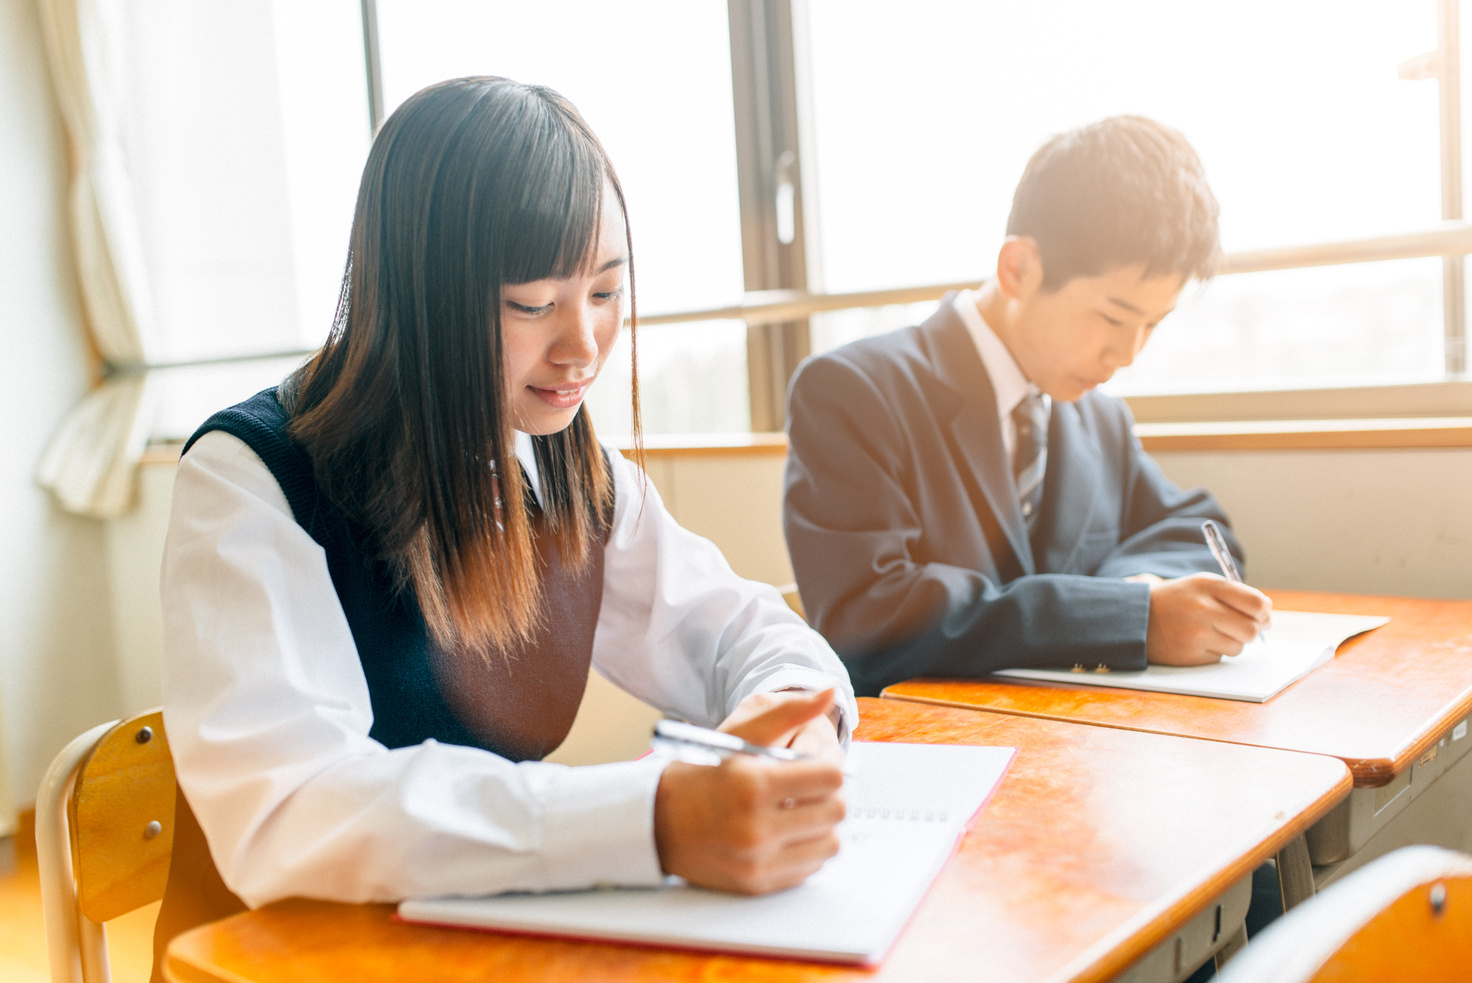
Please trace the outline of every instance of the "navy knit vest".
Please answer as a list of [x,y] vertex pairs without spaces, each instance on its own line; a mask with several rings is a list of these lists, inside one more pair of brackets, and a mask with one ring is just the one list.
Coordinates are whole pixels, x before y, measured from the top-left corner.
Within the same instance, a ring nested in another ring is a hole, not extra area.
[[294,518],[325,551],[331,578],[352,633],[368,685],[374,719],[369,736],[393,749],[431,740],[486,749],[515,761],[541,759],[566,738],[586,687],[594,632],[601,603],[604,543],[594,539],[588,564],[576,572],[565,569],[534,503],[531,516],[542,587],[541,625],[529,642],[510,651],[448,653],[434,643],[412,590],[396,590],[391,570],[364,550],[364,537],[319,489],[309,455],[287,433],[288,414],[273,388],[210,417],[189,440],[184,453],[207,431],[229,432],[250,446],[271,471],[290,505]]

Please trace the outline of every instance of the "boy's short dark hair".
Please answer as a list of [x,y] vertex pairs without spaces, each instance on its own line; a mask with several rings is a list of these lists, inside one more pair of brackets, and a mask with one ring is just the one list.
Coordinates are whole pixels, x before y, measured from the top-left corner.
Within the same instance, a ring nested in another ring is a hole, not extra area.
[[1181,133],[1145,117],[1116,116],[1054,136],[1033,154],[1016,189],[1006,231],[1009,236],[1030,236],[1037,244],[1044,272],[1043,289],[1054,292],[1073,278],[1101,275],[1122,266],[1143,265],[1146,276],[1179,274],[1204,280],[1213,274],[1219,255],[1218,224],[1219,206],[1206,181],[1200,159]]

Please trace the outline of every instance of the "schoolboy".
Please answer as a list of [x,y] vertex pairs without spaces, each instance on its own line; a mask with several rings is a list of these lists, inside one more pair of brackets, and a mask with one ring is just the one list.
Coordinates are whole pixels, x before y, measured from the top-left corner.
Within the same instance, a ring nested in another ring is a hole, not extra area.
[[806,361],[791,383],[784,525],[800,592],[810,619],[842,656],[861,695],[915,676],[971,677],[1010,667],[1047,666],[1138,671],[1150,663],[1200,665],[1238,652],[1268,621],[1270,602],[1259,591],[1224,579],[1202,536],[1202,520],[1227,521],[1210,493],[1175,487],[1139,445],[1126,404],[1094,390],[1134,359],[1190,280],[1209,277],[1218,255],[1218,208],[1196,154],[1180,134],[1149,119],[1114,117],[1055,137],[1035,152],[1019,184],[994,274],[980,289],[947,296],[924,324],[851,344]]

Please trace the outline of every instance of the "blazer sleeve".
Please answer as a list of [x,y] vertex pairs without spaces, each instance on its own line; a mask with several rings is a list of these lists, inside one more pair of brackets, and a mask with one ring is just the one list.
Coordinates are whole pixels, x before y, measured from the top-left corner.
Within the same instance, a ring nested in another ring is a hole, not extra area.
[[897,402],[857,364],[832,354],[807,362],[794,380],[789,402],[790,444],[784,503],[784,528],[806,611],[847,664],[857,694],[870,696],[891,683],[921,675],[972,677],[1005,668],[1083,664],[1135,670],[1144,668],[1149,592],[1147,585],[1093,576],[1046,574],[1018,578],[1003,584],[979,570],[923,560],[926,518],[916,503],[917,481],[908,451],[908,423],[896,415]]
[[1110,443],[1121,452],[1120,473],[1126,476],[1121,540],[1094,571],[1097,577],[1121,578],[1146,573],[1170,579],[1201,572],[1219,573],[1221,568],[1205,543],[1201,522],[1210,518],[1222,526],[1228,546],[1245,575],[1244,552],[1217,500],[1205,488],[1181,489],[1165,476],[1157,463],[1144,450],[1134,431],[1134,421],[1126,404],[1118,400],[1108,400],[1112,411]]

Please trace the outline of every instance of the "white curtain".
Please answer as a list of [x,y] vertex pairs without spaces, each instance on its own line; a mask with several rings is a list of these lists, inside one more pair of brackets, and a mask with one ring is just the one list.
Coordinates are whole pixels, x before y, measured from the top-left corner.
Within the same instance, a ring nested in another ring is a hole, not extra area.
[[109,18],[118,8],[105,0],[39,0],[42,27],[55,90],[69,140],[72,172],[69,191],[70,225],[88,331],[103,364],[115,370],[65,418],[39,462],[37,478],[69,511],[100,518],[120,515],[131,505],[136,468],[149,436],[146,340],[152,333],[152,310],[132,187],[120,137],[120,123],[108,61]]
[[211,413],[273,384],[295,363],[268,354],[310,350],[326,336],[335,310],[357,184],[369,140],[359,0],[229,0],[38,0],[48,58],[71,151],[70,220],[88,332],[107,375],[58,427],[38,466],[38,478],[68,510],[102,519],[130,508],[138,463],[149,439],[186,437]]

